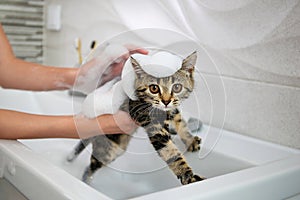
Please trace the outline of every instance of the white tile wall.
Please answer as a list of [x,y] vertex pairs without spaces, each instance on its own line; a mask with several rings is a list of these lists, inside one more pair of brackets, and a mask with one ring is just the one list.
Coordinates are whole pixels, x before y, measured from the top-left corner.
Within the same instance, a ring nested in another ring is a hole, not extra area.
[[[226,94],[226,103],[225,107],[226,113],[224,128],[236,131],[247,135],[266,140],[281,144],[299,148],[300,134],[299,135],[300,125],[299,121],[300,117],[300,88],[257,82],[225,77],[223,78]],[[208,79],[216,79],[216,77],[209,76]],[[204,116],[202,119],[208,120]],[[201,106],[206,108],[206,105]]]

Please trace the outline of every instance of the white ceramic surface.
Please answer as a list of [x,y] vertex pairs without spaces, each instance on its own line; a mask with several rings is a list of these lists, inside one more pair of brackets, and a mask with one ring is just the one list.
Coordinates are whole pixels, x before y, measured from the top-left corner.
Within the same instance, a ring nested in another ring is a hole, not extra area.
[[[300,192],[300,155],[298,150],[293,149],[273,144],[224,130],[220,130],[212,127],[204,126],[198,134],[204,138],[209,134],[216,134],[221,136],[211,152],[205,149],[205,140],[203,150],[210,153],[199,157],[199,153],[184,153],[196,173],[206,176],[207,180],[185,186],[181,186],[176,178],[165,166],[153,150],[143,131],[139,131],[131,143],[127,152],[113,163],[97,172],[90,187],[79,180],[83,170],[89,161],[89,151],[85,150],[73,163],[66,163],[66,157],[78,140],[72,139],[49,139],[16,141],[0,140],[0,176],[10,182],[29,199],[33,200],[38,199],[124,199],[132,198],[137,199],[164,199],[168,198],[177,199],[282,199],[294,196]],[[36,93],[0,89],[0,107],[37,113],[52,114],[71,114],[79,107],[82,100],[77,98],[73,99],[65,92],[48,92]]]

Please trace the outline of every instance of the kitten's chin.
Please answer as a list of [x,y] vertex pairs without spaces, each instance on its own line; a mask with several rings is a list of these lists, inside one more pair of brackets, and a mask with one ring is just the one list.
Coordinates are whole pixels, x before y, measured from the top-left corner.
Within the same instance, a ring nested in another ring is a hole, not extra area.
[[170,111],[174,109],[174,107],[172,106],[166,106],[168,107],[164,106],[155,106],[155,108],[156,108],[163,111]]
[[164,111],[170,111],[174,109],[173,107],[166,107],[168,108],[163,108]]

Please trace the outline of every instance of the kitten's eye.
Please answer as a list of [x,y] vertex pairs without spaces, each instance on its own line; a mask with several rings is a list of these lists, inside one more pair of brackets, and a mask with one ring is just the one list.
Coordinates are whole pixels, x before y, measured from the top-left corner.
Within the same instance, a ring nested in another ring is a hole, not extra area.
[[172,88],[172,91],[175,93],[177,93],[181,92],[182,88],[182,85],[180,84],[174,84]]
[[149,86],[149,89],[151,93],[156,94],[160,91],[159,88],[159,86],[154,84],[153,84]]

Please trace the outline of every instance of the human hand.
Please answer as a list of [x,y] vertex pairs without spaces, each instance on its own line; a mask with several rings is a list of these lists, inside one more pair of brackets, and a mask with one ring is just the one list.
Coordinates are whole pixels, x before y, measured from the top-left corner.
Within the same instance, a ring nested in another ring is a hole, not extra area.
[[124,46],[116,44],[109,44],[111,45],[97,47],[87,58],[83,64],[78,71],[76,80],[74,84],[74,90],[82,92],[87,94],[91,92],[104,83],[111,80],[116,77],[121,75],[122,70],[125,63],[131,54],[137,53],[144,54],[148,54],[148,51],[142,48],[132,45],[124,45]]
[[116,77],[121,76],[122,70],[124,66],[125,63],[130,56],[131,55],[137,53],[147,55],[148,53],[148,51],[146,49],[140,48],[134,45],[133,45],[128,44],[123,46],[129,51],[126,52],[114,61],[105,71],[102,76],[101,81],[99,85],[102,85],[107,82],[111,80]]
[[118,133],[123,133],[130,134],[136,130],[138,126],[135,121],[133,121],[129,114],[123,111],[119,111],[114,114],[113,115],[113,116],[117,129],[119,129],[121,132]]
[[136,124],[131,118],[128,113],[127,113],[123,111],[118,111],[114,114],[107,114],[101,115],[97,117],[96,118],[98,126],[99,127],[101,131],[99,131],[100,133],[111,134],[119,134],[121,133],[130,134],[136,130],[138,126]]

